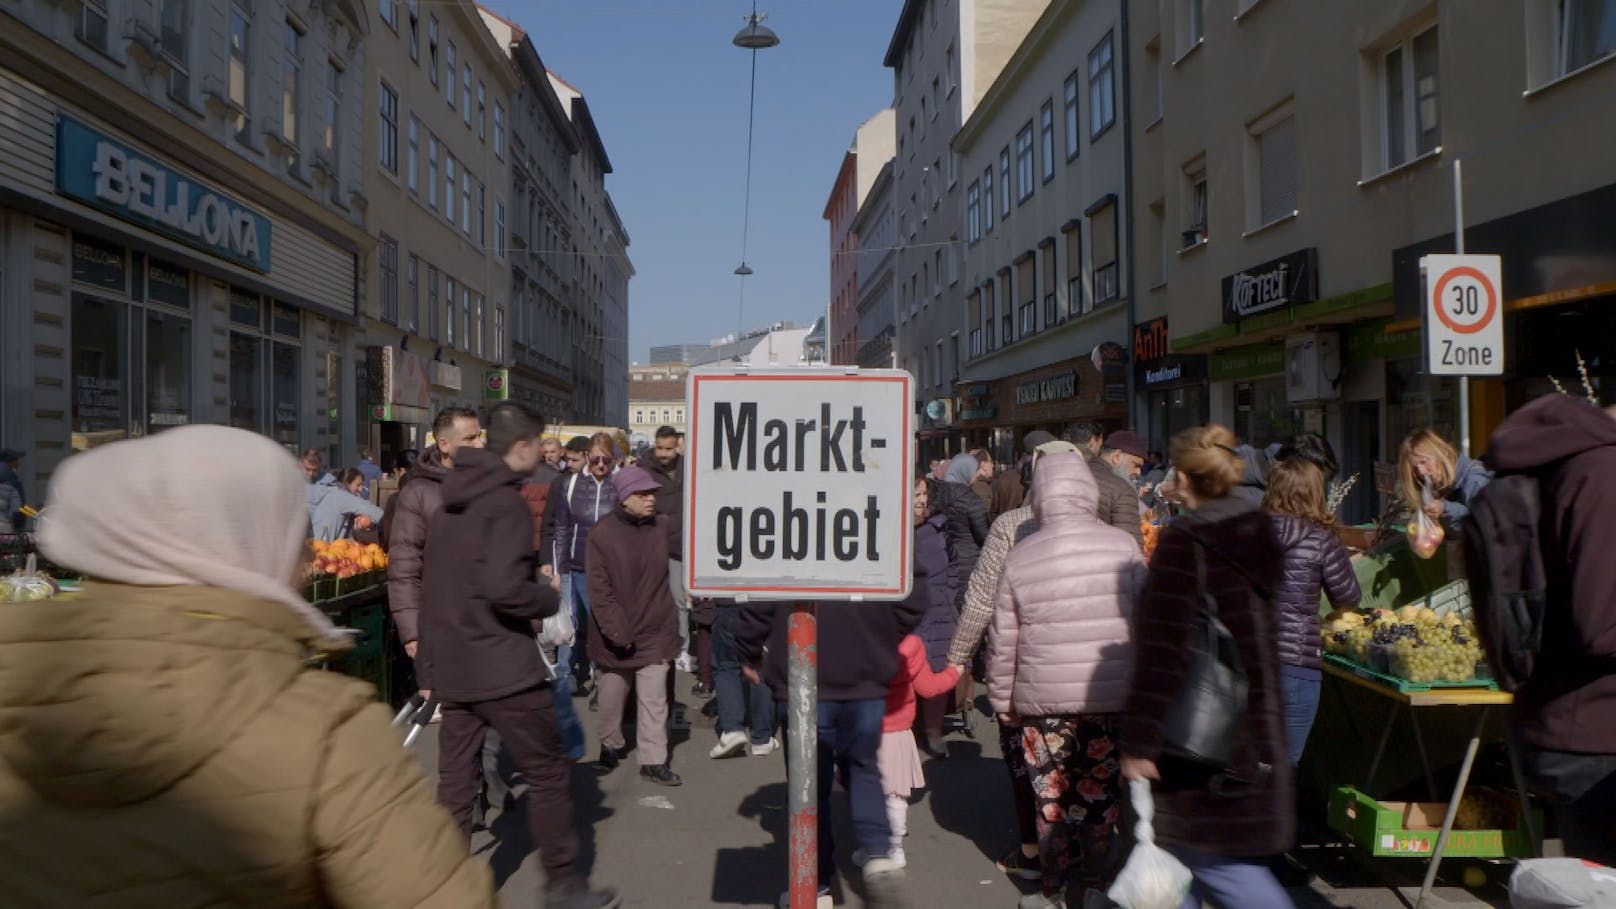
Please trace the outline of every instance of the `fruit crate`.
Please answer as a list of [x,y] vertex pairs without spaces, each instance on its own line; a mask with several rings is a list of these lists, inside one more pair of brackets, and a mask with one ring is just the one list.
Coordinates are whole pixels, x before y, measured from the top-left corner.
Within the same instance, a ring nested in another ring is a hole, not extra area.
[[[1448,803],[1414,803],[1379,801],[1350,786],[1341,786],[1332,791],[1329,804],[1329,823],[1332,828],[1345,835],[1371,855],[1378,857],[1430,858],[1434,851]],[[1444,858],[1508,858],[1531,857],[1534,853],[1529,833],[1518,825],[1519,813],[1516,809],[1513,819],[1518,823],[1514,829],[1451,830],[1444,852]],[[1533,810],[1536,829],[1543,830],[1541,812]]]
[[1463,681],[1447,681],[1413,682],[1359,663],[1339,654],[1327,653],[1323,659],[1362,678],[1388,686],[1400,692],[1418,692],[1442,689],[1472,689],[1499,690],[1496,680],[1478,677]]

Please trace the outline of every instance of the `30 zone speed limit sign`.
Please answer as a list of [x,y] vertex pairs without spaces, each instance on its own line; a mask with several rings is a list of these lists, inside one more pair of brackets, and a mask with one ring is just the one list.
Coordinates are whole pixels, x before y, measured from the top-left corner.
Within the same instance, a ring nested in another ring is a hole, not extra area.
[[1426,339],[1428,373],[1435,375],[1468,376],[1496,376],[1504,373],[1504,337],[1500,258],[1495,255],[1429,255],[1420,260],[1425,292],[1423,313]]

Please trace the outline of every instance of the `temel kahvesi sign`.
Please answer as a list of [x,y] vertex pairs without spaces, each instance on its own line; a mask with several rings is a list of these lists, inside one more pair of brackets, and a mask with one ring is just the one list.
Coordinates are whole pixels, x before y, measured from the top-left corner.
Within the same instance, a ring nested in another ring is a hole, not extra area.
[[900,599],[910,592],[912,570],[912,392],[909,374],[898,370],[843,371],[807,368],[790,370],[715,369],[692,372],[687,381],[687,432],[684,534],[686,581],[692,595],[762,599]]

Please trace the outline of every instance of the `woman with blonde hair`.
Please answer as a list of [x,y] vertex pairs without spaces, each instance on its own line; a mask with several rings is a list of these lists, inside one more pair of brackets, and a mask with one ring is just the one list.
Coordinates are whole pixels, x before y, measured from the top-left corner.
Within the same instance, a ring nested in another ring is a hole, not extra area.
[[[1134,669],[1121,724],[1122,773],[1125,779],[1154,780],[1155,839],[1194,873],[1195,883],[1183,906],[1199,908],[1204,898],[1244,909],[1290,909],[1293,904],[1266,864],[1291,846],[1295,830],[1291,766],[1287,759],[1282,684],[1274,618],[1281,554],[1271,519],[1242,497],[1230,495],[1246,474],[1246,464],[1235,454],[1236,437],[1225,427],[1213,425],[1182,431],[1171,443],[1174,493],[1187,512],[1162,530],[1132,622]],[[1226,765],[1216,767],[1190,757],[1172,741],[1166,719],[1186,693],[1196,635],[1207,632],[1210,611],[1228,632],[1246,681],[1246,702],[1234,716],[1234,745]]]
[[153,907],[247,904],[264,907],[493,907],[494,893],[486,863],[471,856],[449,815],[433,799],[368,683],[306,666],[312,653],[347,648],[346,638],[294,587],[308,558],[306,484],[290,454],[270,439],[226,426],[195,425],[95,449],[64,461],[54,476],[39,547],[51,560],[91,576],[78,598],[5,605],[0,611],[0,843],[0,878],[6,881],[5,904],[14,907],[104,906]]
[[1403,504],[1413,512],[1423,511],[1430,518],[1451,525],[1469,513],[1468,505],[1475,495],[1490,482],[1492,475],[1481,463],[1457,452],[1453,445],[1429,428],[1413,431],[1400,446],[1398,465],[1398,491]]
[[1336,608],[1353,608],[1361,601],[1361,591],[1345,547],[1333,532],[1335,517],[1326,510],[1323,473],[1311,462],[1298,456],[1277,461],[1269,472],[1263,507],[1270,515],[1281,552],[1280,578],[1275,591],[1276,627],[1291,766],[1299,764],[1317,709],[1322,679],[1322,651],[1318,620],[1319,598],[1322,589]]

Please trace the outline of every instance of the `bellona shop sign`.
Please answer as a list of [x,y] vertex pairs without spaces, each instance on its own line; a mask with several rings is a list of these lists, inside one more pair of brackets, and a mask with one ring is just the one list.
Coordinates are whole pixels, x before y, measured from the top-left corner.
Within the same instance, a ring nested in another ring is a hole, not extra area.
[[60,116],[57,130],[56,179],[58,191],[130,222],[145,226],[195,247],[261,273],[269,271],[271,230],[269,220],[241,203],[182,174],[71,117]]

